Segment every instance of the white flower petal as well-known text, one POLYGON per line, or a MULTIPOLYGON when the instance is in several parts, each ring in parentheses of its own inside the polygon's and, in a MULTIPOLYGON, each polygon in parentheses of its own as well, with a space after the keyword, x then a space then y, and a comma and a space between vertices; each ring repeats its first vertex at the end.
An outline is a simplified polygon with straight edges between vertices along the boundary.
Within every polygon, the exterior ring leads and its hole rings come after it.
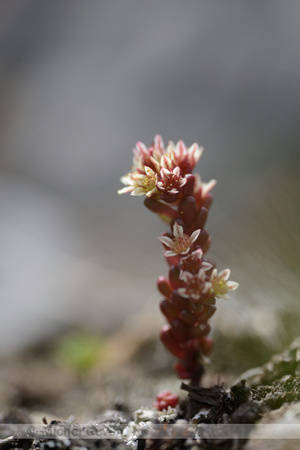
POLYGON ((190 249, 190 247, 188 247, 185 251, 181 251, 180 253, 181 255, 185 255, 189 253, 190 249))
POLYGON ((128 175, 125 175, 121 177, 120 180, 123 184, 128 184, 128 182, 130 178, 128 175))
POLYGON ((159 173, 161 169, 161 165, 160 164, 156 159, 151 156, 150 159, 150 160, 153 164, 157 173, 159 173))
POLYGON ((231 281, 228 281, 227 284, 228 289, 230 290, 234 290, 238 288, 239 287, 239 283, 231 281))
POLYGON ((179 288, 178 287, 177 291, 180 296, 187 298, 189 297, 186 292, 186 289, 183 287, 179 288))
POLYGON ((138 169, 142 171, 144 171, 144 167, 143 158, 144 157, 140 156, 138 161, 137 168, 138 169))
POLYGON ((162 167, 160 173, 162 178, 165 176, 170 174, 171 172, 167 169, 164 167, 162 167))
POLYGON ((173 228, 173 234, 175 238, 175 239, 179 239, 179 238, 183 237, 183 227, 181 226, 176 222, 175 221, 173 228))
POLYGON ((231 273, 230 269, 225 269, 219 273, 218 278, 222 278, 226 281, 227 281, 230 275, 230 271, 231 273))
POLYGON ((161 160, 161 164, 162 168, 169 169, 171 169, 172 165, 172 161, 171 160, 168 156, 164 155, 165 156, 162 156, 161 160))
POLYGON ((203 183, 201 184, 202 190, 201 194, 202 198, 206 198, 205 197, 209 191, 213 189, 213 188, 217 183, 217 182, 214 178, 207 183, 203 183))
POLYGON ((133 189, 133 187, 131 186, 127 187, 125 187, 117 191, 118 194, 121 195, 125 193, 128 193, 132 191, 133 189))
POLYGON ((173 245, 173 240, 166 236, 159 236, 158 239, 165 245, 169 247, 172 247, 173 245))
POLYGON ((173 171, 173 174, 179 177, 180 175, 180 167, 178 166, 176 166, 173 171))
POLYGON ((146 195, 148 197, 150 197, 157 192, 156 185, 152 190, 147 192, 146 195))
POLYGON ((132 197, 133 196, 141 196, 145 195, 145 191, 140 187, 139 187, 135 189, 131 192, 132 197))
POLYGON ((181 271, 179 277, 182 280, 186 282, 186 280, 187 282, 189 278, 193 278, 193 275, 186 271, 181 271))
POLYGON ((139 140, 136 144, 136 148, 140 153, 141 154, 147 154, 148 152, 148 150, 145 144, 140 141, 139 140))
POLYGON ((175 252, 171 250, 167 250, 166 252, 165 250, 164 256, 167 257, 178 256, 178 253, 175 252))
POLYGON ((202 148, 204 147, 199 147, 197 143, 194 143, 189 149, 189 151, 194 159, 194 165, 196 165, 197 164, 199 160, 202 155, 204 149, 202 148))
POLYGON ((164 149, 164 143, 162 137, 160 135, 156 135, 154 139, 154 144, 155 148, 159 150, 159 151, 163 151, 164 149))
POLYGON ((187 179, 185 177, 183 178, 182 179, 180 183, 180 187, 182 187, 187 183, 187 179))
POLYGON ((208 262, 204 261, 202 261, 201 266, 201 268, 205 271, 209 270, 214 266, 208 262))
POLYGON ((212 286, 213 285, 209 282, 206 282, 203 289, 203 293, 205 293, 209 291, 210 291, 210 290, 212 286))
POLYGON ((201 230, 199 229, 197 230, 196 230, 191 234, 190 239, 191 243, 194 243, 197 239, 199 235, 201 230))
POLYGON ((156 176, 155 172, 149 167, 147 166, 146 165, 144 169, 146 174, 149 177, 154 177, 156 176))

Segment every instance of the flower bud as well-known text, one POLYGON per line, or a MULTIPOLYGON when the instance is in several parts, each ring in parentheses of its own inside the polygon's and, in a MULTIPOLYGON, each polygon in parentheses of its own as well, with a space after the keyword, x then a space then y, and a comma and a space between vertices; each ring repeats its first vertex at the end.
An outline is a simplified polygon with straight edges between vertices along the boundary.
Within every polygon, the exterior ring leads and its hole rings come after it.
POLYGON ((214 343, 212 339, 207 337, 205 337, 200 340, 199 345, 204 355, 207 355, 212 349, 214 343))
POLYGON ((195 176, 191 174, 187 174, 185 177, 186 180, 186 184, 183 186, 182 191, 182 195, 185 197, 192 196, 194 191, 195 176))
POLYGON ((201 323, 198 327, 192 328, 191 333, 194 338, 201 338, 205 336, 210 332, 211 328, 209 324, 207 323, 201 323))
POLYGON ((157 287, 161 294, 168 298, 170 298, 170 296, 172 292, 172 288, 169 281, 166 277, 160 275, 157 281, 157 287))
POLYGON ((190 311, 186 310, 182 310, 180 314, 180 316, 183 322, 190 326, 196 325, 194 324, 197 323, 198 319, 195 313, 193 313, 190 311))
POLYGON ((203 254, 205 254, 208 250, 210 246, 211 242, 211 238, 209 237, 205 244, 202 247, 203 254))
POLYGON ((208 210, 206 208, 202 207, 198 212, 194 223, 194 227, 197 229, 201 229, 201 231, 204 227, 207 219, 208 214, 208 210))
POLYGON ((167 203, 173 203, 177 200, 179 196, 179 191, 178 193, 162 192, 161 193, 161 200, 162 200, 167 203))
POLYGON ((180 296, 176 289, 172 293, 171 297, 172 305, 179 311, 185 310, 188 309, 190 301, 188 300, 190 299, 180 296))
POLYGON ((172 208, 169 206, 156 200, 151 197, 146 197, 144 201, 144 204, 148 209, 157 214, 163 218, 168 222, 172 221, 170 220, 177 217, 177 211, 172 208))
POLYGON ((171 266, 170 270, 169 271, 169 279, 173 289, 176 289, 182 286, 183 285, 183 281, 179 279, 180 271, 178 267, 179 266, 171 266))
POLYGON ((206 195, 203 202, 203 207, 206 207, 204 208, 209 209, 213 201, 213 196, 210 194, 206 194, 206 195))
POLYGON ((180 226, 182 227, 184 232, 187 230, 185 230, 186 226, 185 228, 185 223, 181 219, 177 217, 177 218, 171 220, 170 225, 171 230, 173 233, 173 230, 175 223, 180 226))
POLYGON ((209 237, 209 234, 206 229, 202 229, 196 241, 196 244, 201 246, 203 249, 203 247, 206 243, 209 237))
POLYGON ((216 310, 216 307, 212 305, 208 304, 204 304, 206 305, 203 305, 203 309, 202 312, 199 313, 197 319, 198 322, 204 322, 208 320, 214 314, 216 310))
POLYGON ((196 208, 196 204, 195 200, 193 196, 187 196, 189 197, 184 197, 180 203, 178 211, 180 217, 183 221, 187 227, 192 224, 195 218, 197 209, 196 208))
POLYGON ((170 304, 170 302, 164 299, 160 303, 160 307, 161 311, 164 315, 170 324, 171 324, 172 321, 178 317, 178 313, 174 307, 170 304))
POLYGON ((190 309, 192 312, 199 313, 199 308, 203 307, 205 305, 213 305, 216 303, 216 299, 209 294, 204 294, 197 300, 193 300, 193 302, 190 309))
POLYGON ((178 319, 174 319, 171 324, 172 333, 176 340, 176 341, 184 343, 189 337, 189 330, 187 326, 180 320, 178 319))
POLYGON ((180 359, 184 360, 186 355, 186 353, 185 349, 180 346, 179 342, 176 341, 172 333, 170 326, 166 325, 162 328, 160 335, 161 340, 166 347, 172 354, 180 359))

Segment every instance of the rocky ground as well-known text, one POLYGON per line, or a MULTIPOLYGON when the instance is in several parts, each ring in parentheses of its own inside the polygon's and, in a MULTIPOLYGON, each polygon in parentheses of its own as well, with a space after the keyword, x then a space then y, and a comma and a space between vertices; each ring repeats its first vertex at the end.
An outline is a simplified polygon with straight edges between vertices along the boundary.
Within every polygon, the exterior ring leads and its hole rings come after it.
POLYGON ((132 347, 127 343, 127 350, 123 355, 123 361, 109 357, 120 336, 106 341, 76 332, 56 342, 33 349, 26 354, 2 361, 0 372, 0 398, 2 407, 0 429, 0 449, 21 448, 39 450, 112 448, 125 449, 213 449, 298 448, 300 419, 300 339, 296 340, 282 353, 272 357, 268 363, 257 368, 248 370, 239 376, 233 371, 221 376, 213 372, 213 364, 207 368, 202 388, 192 388, 186 385, 181 386, 172 371, 172 361, 157 340, 149 338, 132 347), (156 394, 163 389, 168 389, 179 395, 180 405, 160 413, 152 407, 156 394), (33 435, 31 439, 17 439, 20 428, 12 424, 36 424, 43 430, 49 430, 47 435, 33 435), (58 426, 62 435, 59 439, 54 438, 58 426), (281 433, 274 440, 274 431, 281 433), (212 432, 220 433, 212 439, 212 432), (217 424, 226 427, 217 430, 217 424), (75 434, 79 426, 81 435, 75 434), (270 423, 277 427, 270 430, 270 423), (284 424, 290 428, 280 428, 284 424))

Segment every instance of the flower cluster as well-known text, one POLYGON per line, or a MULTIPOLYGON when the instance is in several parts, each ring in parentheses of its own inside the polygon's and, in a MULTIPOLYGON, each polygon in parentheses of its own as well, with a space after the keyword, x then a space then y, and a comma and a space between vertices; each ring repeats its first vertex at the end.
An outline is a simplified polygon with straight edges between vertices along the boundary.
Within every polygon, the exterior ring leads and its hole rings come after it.
POLYGON ((121 182, 128 186, 118 191, 119 194, 130 192, 133 195, 137 196, 158 197, 162 200, 168 203, 172 203, 177 200, 188 179, 186 175, 192 172, 201 155, 202 150, 197 144, 193 144, 190 148, 186 148, 185 144, 180 140, 175 147, 173 142, 169 142, 168 146, 165 150, 161 136, 156 136, 152 146, 148 149, 143 143, 138 142, 133 152, 134 153, 133 162, 131 170, 128 174, 121 178, 121 182))
POLYGON ((164 297, 160 304, 161 310, 169 323, 161 329, 161 340, 169 351, 180 360, 175 367, 180 378, 199 382, 203 371, 201 357, 208 354, 214 342, 208 336, 210 329, 208 321, 216 310, 216 297, 228 298, 228 292, 237 288, 238 284, 229 280, 230 270, 226 269, 218 273, 214 263, 204 257, 210 245, 210 236, 205 227, 209 208, 212 202, 211 190, 217 182, 213 179, 208 183, 203 183, 199 175, 193 175, 192 172, 200 158, 203 150, 195 143, 188 149, 181 140, 176 145, 171 141, 165 149, 161 136, 156 136, 152 145, 149 149, 141 142, 136 143, 131 171, 120 180, 127 186, 117 192, 121 193, 129 192, 133 195, 142 195, 146 197, 144 204, 153 212, 159 215, 170 227, 170 232, 164 233, 158 238, 164 246, 164 256, 169 266, 169 277, 159 277, 157 284, 160 292, 164 297))

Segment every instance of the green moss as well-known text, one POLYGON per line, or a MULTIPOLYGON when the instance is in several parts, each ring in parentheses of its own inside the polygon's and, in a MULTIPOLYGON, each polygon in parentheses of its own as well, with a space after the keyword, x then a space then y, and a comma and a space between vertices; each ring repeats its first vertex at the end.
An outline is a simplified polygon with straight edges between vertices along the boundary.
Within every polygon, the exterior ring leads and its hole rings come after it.
POLYGON ((242 335, 238 338, 230 338, 226 337, 221 333, 217 333, 214 335, 215 343, 214 350, 211 355, 211 362, 215 372, 239 375, 243 372, 251 368, 264 364, 274 353, 277 349, 267 340, 259 336, 250 333, 242 335))
POLYGON ((58 362, 64 366, 66 366, 75 371, 81 374, 86 372, 98 363, 102 358, 104 350, 104 339, 90 333, 77 331, 63 337, 58 343, 54 351, 54 355, 58 362))

